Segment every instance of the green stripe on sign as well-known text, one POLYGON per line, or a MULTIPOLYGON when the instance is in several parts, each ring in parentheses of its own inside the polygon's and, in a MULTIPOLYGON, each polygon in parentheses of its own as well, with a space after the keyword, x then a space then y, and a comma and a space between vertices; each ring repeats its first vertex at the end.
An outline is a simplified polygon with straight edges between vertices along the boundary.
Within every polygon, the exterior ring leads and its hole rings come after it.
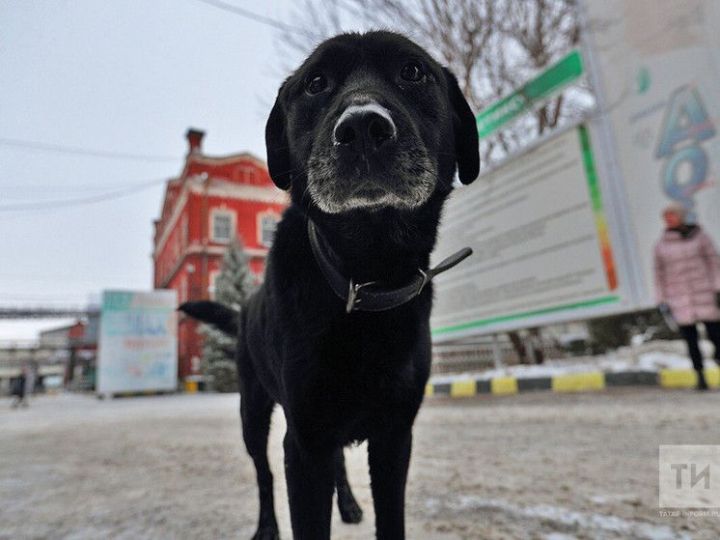
POLYGON ((488 325, 496 323, 551 313, 568 309, 577 309, 587 307, 591 307, 604 304, 617 302, 621 299, 617 296, 613 295, 586 301, 534 310, 511 315, 507 315, 478 320, 460 324, 433 329, 431 333, 435 335, 488 325))
POLYGON ((584 72, 582 58, 579 50, 574 50, 558 62, 514 92, 489 106, 479 113, 476 118, 479 137, 484 138, 490 135, 507 123, 529 110, 541 101, 549 98, 567 85, 580 77, 584 72))
POLYGON ((579 125, 578 130, 584 164, 591 197, 592 204, 594 212, 601 212, 603 205, 594 162, 594 158, 590 144, 588 130, 585 125, 579 125))

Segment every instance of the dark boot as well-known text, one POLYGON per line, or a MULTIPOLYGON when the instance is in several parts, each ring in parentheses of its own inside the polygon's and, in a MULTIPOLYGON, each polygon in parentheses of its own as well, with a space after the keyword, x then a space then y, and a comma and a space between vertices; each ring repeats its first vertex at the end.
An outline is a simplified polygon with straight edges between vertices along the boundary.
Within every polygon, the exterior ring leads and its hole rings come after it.
POLYGON ((702 370, 698 370, 697 373, 697 385, 696 389, 699 391, 703 391, 708 390, 708 386, 702 370))

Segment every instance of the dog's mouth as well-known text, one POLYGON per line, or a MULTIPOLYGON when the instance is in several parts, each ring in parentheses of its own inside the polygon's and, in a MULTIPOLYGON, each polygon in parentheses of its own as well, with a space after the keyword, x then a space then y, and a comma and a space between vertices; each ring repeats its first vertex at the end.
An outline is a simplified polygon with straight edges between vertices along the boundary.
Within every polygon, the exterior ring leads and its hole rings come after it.
POLYGON ((431 196, 435 186, 436 167, 424 149, 398 152, 381 160, 360 160, 350 164, 330 148, 322 151, 313 152, 309 161, 307 191, 314 204, 326 213, 336 214, 359 209, 372 211, 384 208, 392 208, 400 210, 412 210, 424 204, 431 196))
POLYGON ((355 189, 346 197, 344 206, 348 209, 357 209, 378 210, 384 207, 393 207, 402 206, 402 201, 400 196, 391 190, 374 182, 365 182, 355 189))
POLYGON ((367 199, 371 200, 381 198, 385 196, 389 193, 388 189, 374 182, 370 181, 371 182, 364 182, 350 192, 349 197, 354 198, 367 199))

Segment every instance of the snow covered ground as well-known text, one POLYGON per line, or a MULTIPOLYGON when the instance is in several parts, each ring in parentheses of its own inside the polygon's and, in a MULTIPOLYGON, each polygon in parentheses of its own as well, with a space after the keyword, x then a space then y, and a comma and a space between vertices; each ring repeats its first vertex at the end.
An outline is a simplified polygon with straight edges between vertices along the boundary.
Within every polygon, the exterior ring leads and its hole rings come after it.
MULTIPOLYGON (((434 397, 423 404, 414 431, 414 447, 407 492, 407 537, 416 540, 707 540, 720 538, 720 521, 717 517, 665 516, 658 512, 658 444, 717 444, 720 392, 703 393, 637 387, 582 394, 531 393, 505 397, 483 396, 461 400, 434 397)), ((8 399, 0 402, 0 538, 129 539, 250 539, 255 529, 257 506, 255 472, 240 439, 237 395, 180 395, 99 401, 89 396, 61 394, 34 399, 29 409, 10 410, 8 399)), ((365 444, 346 451, 349 478, 365 514, 361 525, 343 525, 334 510, 333 540, 373 539, 373 517, 365 444)), ((270 441, 270 461, 275 477, 276 501, 282 539, 291 539, 282 457, 283 415, 276 410, 270 441)))

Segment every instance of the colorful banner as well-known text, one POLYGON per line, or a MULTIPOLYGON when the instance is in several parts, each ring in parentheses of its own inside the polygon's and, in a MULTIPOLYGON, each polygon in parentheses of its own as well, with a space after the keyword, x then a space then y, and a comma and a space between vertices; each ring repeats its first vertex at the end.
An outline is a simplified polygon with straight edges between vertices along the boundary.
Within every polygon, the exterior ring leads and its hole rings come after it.
POLYGON ((145 391, 175 390, 177 386, 177 319, 176 314, 177 298, 175 290, 158 290, 150 292, 104 291, 100 321, 97 388, 99 394, 145 391))

